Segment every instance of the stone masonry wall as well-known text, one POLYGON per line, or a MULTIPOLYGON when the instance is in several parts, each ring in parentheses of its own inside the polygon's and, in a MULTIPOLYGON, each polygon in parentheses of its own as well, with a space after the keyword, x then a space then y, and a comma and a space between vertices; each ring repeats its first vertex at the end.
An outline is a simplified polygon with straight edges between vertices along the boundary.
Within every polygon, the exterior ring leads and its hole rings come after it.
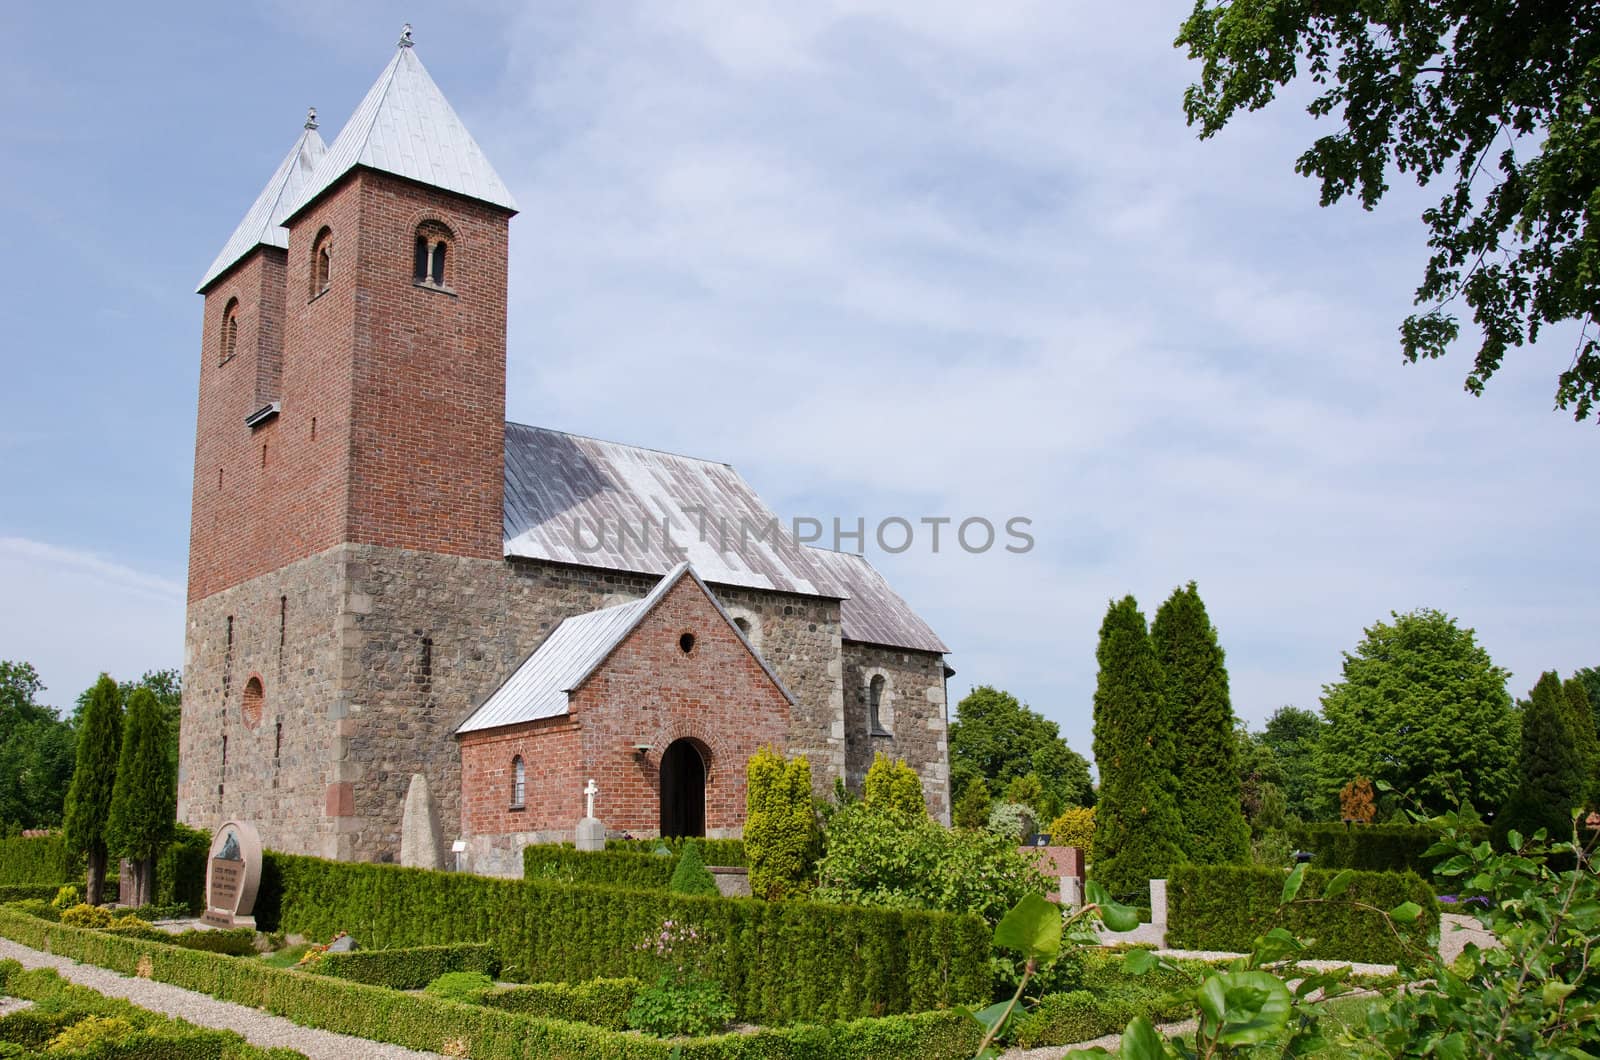
POLYGON ((947 734, 948 721, 943 656, 845 641, 842 648, 847 731, 849 742, 849 785, 857 792, 876 751, 903 759, 920 775, 930 814, 947 825, 950 820, 949 780, 947 734), (884 677, 884 689, 880 706, 880 722, 889 735, 872 735, 868 730, 870 685, 874 676, 884 677))

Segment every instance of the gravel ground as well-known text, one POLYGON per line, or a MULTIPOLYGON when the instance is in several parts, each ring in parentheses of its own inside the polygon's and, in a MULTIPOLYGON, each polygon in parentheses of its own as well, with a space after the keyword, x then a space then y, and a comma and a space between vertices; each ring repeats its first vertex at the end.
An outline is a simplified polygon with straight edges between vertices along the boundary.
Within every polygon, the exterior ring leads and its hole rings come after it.
POLYGON ((419 1051, 301 1026, 265 1012, 151 980, 124 977, 115 972, 37 951, 0 937, 0 959, 16 959, 28 968, 53 967, 63 978, 106 995, 124 998, 139 1006, 201 1026, 232 1030, 259 1047, 286 1047, 300 1051, 312 1060, 406 1060, 410 1058, 444 1058, 438 1053, 419 1051))
POLYGON ((33 1001, 0 996, 0 1017, 32 1007, 33 1001))

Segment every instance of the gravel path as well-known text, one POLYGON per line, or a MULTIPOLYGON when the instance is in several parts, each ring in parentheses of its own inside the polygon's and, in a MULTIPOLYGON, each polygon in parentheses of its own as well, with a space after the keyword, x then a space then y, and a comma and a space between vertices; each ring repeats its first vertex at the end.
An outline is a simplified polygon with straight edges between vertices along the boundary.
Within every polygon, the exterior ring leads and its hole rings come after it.
POLYGON ((112 971, 47 954, 0 937, 0 959, 17 959, 27 968, 51 967, 65 979, 109 996, 124 998, 136 1005, 201 1026, 235 1031, 254 1045, 262 1047, 285 1047, 300 1051, 312 1060, 407 1060, 412 1057, 444 1060, 442 1055, 301 1026, 286 1019, 244 1006, 152 980, 124 977, 112 971))

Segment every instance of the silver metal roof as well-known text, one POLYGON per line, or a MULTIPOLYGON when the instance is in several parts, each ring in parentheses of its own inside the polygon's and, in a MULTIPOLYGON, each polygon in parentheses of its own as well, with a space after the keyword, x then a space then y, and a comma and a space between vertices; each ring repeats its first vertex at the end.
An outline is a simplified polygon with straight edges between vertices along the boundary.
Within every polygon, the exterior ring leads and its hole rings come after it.
POLYGON ((863 556, 811 547, 809 551, 845 589, 847 596, 840 603, 842 635, 843 640, 943 654, 949 650, 937 635, 889 585, 883 577, 863 556))
POLYGON ((316 130, 314 120, 308 120, 306 127, 200 281, 196 291, 201 292, 256 247, 263 245, 286 249, 288 245, 288 230, 281 225, 288 215, 287 208, 309 182, 318 163, 328 150, 316 130))
POLYGON ((687 559, 704 579, 712 583, 833 597, 846 595, 833 576, 799 543, 735 470, 728 465, 507 422, 505 448, 504 555, 640 573, 666 573, 687 559))
POLYGON ((292 201, 285 217, 292 217, 356 166, 369 167, 514 211, 518 208, 512 195, 424 67, 407 37, 335 140, 313 175, 292 201))
POLYGON ((568 713, 571 693, 579 689, 613 651, 622 643, 676 584, 686 576, 692 578, 716 608, 721 617, 791 703, 796 700, 723 609, 715 595, 688 563, 683 563, 661 579, 648 595, 639 600, 564 619, 537 649, 455 731, 460 734, 557 717, 568 713))

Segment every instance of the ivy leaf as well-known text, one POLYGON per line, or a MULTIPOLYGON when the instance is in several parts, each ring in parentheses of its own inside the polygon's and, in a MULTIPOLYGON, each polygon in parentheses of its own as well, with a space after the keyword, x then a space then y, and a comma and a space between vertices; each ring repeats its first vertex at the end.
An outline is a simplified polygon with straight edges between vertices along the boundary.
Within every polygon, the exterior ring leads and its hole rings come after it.
POLYGON ((1303 883, 1306 869, 1306 863, 1300 863, 1291 871, 1285 881, 1282 891, 1281 904, 1287 904, 1293 901, 1297 895, 1303 883))
POLYGON ((1401 923, 1411 923, 1416 921, 1422 912, 1421 906, 1414 902, 1406 901, 1389 910, 1389 915, 1395 920, 1401 923))
POLYGON ((1355 879, 1354 871, 1349 869, 1342 870, 1330 880, 1325 889, 1323 895, 1323 899, 1333 899, 1343 894, 1355 879))
POLYGON ((1036 894, 1031 893, 1024 896, 1001 920, 995 930, 993 938, 994 944, 1019 951, 1028 958, 1040 962, 1048 962, 1056 957, 1060 949, 1062 930, 1061 911, 1059 907, 1036 894))

